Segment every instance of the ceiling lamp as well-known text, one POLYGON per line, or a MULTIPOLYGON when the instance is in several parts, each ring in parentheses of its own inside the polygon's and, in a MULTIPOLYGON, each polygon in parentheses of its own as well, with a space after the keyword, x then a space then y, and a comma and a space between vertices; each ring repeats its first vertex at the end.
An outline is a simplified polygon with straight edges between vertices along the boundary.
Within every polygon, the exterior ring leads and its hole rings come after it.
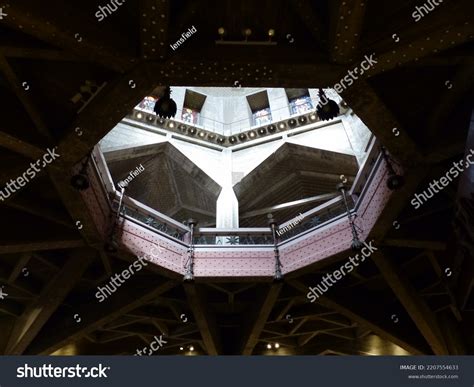
POLYGON ((154 109, 155 113, 160 117, 165 118, 170 118, 175 116, 177 111, 177 106, 174 100, 170 98, 171 93, 171 89, 168 85, 165 89, 164 94, 156 103, 154 109))
POLYGON ((291 127, 295 127, 297 125, 297 121, 294 119, 290 119, 288 122, 289 126, 291 127))
POLYGON ((246 140, 247 136, 243 133, 240 133, 242 134, 238 134, 240 135, 238 136, 241 141, 242 141, 246 140))
POLYGON ((206 134, 206 133, 202 131, 201 130, 198 134, 199 137, 204 138, 206 134))
POLYGON ((357 215, 351 212, 348 205, 346 194, 347 188, 344 183, 337 184, 337 189, 341 192, 346 210, 352 233, 352 237, 353 237, 351 245, 352 250, 356 251, 360 251, 364 247, 363 243, 359 238, 359 231, 362 231, 355 225, 355 219, 357 215))
POLYGON ((235 136, 231 136, 229 139, 229 140, 231 143, 235 143, 237 140, 235 136))
POLYGON ((304 116, 302 116, 298 118, 298 122, 303 125, 307 122, 307 118, 304 116))
POLYGON ((266 133, 266 129, 264 128, 259 128, 258 130, 258 134, 263 135, 266 133))
POLYGON ((274 346, 276 349, 280 348, 280 347, 279 343, 275 343, 274 346))
POLYGON ((286 127, 285 123, 282 122, 278 124, 278 127, 280 130, 284 130, 286 127))
POLYGON ((196 128, 192 127, 190 128, 189 129, 189 134, 194 135, 195 135, 197 131, 196 128))
POLYGON ((275 30, 273 29, 269 29, 268 31, 269 41, 271 42, 273 37, 275 36, 275 30))
POLYGON ((173 129, 175 126, 174 122, 169 122, 168 125, 169 128, 173 129))
POLYGON ((219 36, 222 41, 226 32, 224 27, 219 27, 217 31, 219 36))
POLYGON ((309 116, 310 120, 312 121, 316 121, 318 117, 317 116, 315 113, 311 113, 309 116))
POLYGON ((269 342, 266 347, 268 348, 266 349, 272 349, 272 346, 269 342))
POLYGON ((391 191, 396 190, 400 188, 404 185, 405 181, 404 177, 402 175, 398 175, 395 171, 392 163, 396 162, 389 156, 389 155, 385 147, 382 147, 382 154, 386 163, 387 168, 389 176, 387 180, 387 186, 391 191))
POLYGON ((221 144, 225 143, 225 138, 223 137, 219 137, 217 140, 217 142, 221 144))
MULTIPOLYGON (((276 126, 274 125, 269 125, 267 128, 270 133, 272 133, 276 131, 276 126)), ((284 129, 284 125, 283 123, 283 127, 284 129)))
POLYGON ((214 140, 216 136, 214 136, 216 135, 211 133, 209 134, 208 135, 208 139, 210 140, 214 140))
POLYGON ((179 130, 184 131, 186 130, 186 125, 182 124, 181 123, 178 127, 179 130))
POLYGON ((138 119, 142 119, 143 118, 143 114, 140 112, 139 111, 136 115, 137 120, 138 119))
POLYGON ((247 28, 243 30, 243 34, 245 38, 245 40, 246 42, 251 35, 252 33, 252 30, 249 28, 247 28))
POLYGON ((148 114, 146 118, 147 118, 147 121, 152 122, 154 121, 155 117, 154 115, 150 114, 148 114))
POLYGON ((251 139, 255 138, 256 136, 257 135, 255 131, 250 131, 252 132, 248 132, 250 133, 248 134, 251 139))
POLYGON ((333 100, 329 99, 324 92, 323 89, 319 89, 319 96, 321 100, 317 107, 317 113, 320 119, 324 121, 333 119, 338 116, 339 112, 339 107, 337 103, 333 100))
POLYGON ((189 348, 189 349, 192 353, 194 350, 194 346, 191 345, 189 348))

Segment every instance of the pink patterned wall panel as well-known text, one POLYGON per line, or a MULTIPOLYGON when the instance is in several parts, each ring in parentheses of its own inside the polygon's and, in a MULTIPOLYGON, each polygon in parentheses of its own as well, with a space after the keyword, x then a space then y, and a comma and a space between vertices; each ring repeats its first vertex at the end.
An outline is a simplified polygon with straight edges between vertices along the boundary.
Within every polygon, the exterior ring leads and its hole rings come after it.
POLYGON ((364 238, 367 236, 389 200, 392 193, 387 187, 386 183, 388 171, 384 162, 378 169, 374 179, 362 201, 361 205, 358 212, 360 222, 364 227, 364 238))
POLYGON ((147 260, 157 265, 167 269, 184 275, 184 269, 183 260, 187 255, 187 247, 172 241, 146 228, 126 220, 120 226, 121 242, 125 249, 137 256, 144 255, 147 260))
MULTIPOLYGON (((87 171, 90 183, 90 188, 81 192, 82 199, 85 203, 101 237, 105 239, 107 235, 109 218, 110 216, 110 208, 107 200, 108 200, 102 187, 94 167, 89 163, 87 171)), ((73 168, 71 176, 80 171, 80 165, 73 168)), ((81 221, 78 219, 74 221, 81 221)))
POLYGON ((280 249, 282 265, 283 265, 283 273, 288 273, 316 262, 350 248, 352 237, 351 231, 349 227, 347 219, 345 217, 329 225, 316 230, 302 237, 283 245, 280 249))
MULTIPOLYGON (((195 277, 270 277, 274 275, 275 265, 273 247, 221 246, 217 247, 197 247, 195 251, 195 262, 194 271, 195 277)), ((283 273, 288 273, 322 260, 333 255, 350 249, 352 235, 347 218, 344 217, 328 225, 284 243, 279 247, 283 273)), ((157 265, 180 274, 184 276, 184 267, 188 257, 187 247, 126 219, 122 219, 119 230, 122 247, 137 256, 144 255, 147 260, 157 265)), ((385 185, 387 170, 383 162, 376 172, 360 204, 356 222, 362 230, 361 239, 365 239, 381 213, 392 193, 385 185)), ((91 188, 83 192, 82 196, 95 220, 96 224, 103 236, 106 235, 109 208, 99 179, 93 171, 88 171, 91 178, 91 188)))
POLYGON ((274 264, 275 266, 273 247, 255 248, 243 247, 239 249, 234 247, 230 248, 220 247, 215 248, 198 248, 195 253, 195 275, 203 277, 254 276, 272 276, 274 272, 274 264))

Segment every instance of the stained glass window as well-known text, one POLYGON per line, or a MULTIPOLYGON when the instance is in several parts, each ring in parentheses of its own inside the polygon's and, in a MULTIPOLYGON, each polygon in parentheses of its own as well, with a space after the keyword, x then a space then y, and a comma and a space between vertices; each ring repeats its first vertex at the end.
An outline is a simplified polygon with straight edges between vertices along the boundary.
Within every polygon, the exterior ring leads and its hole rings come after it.
POLYGON ((199 111, 184 107, 182 111, 182 121, 187 122, 192 124, 196 124, 198 123, 199 115, 199 111))
POLYGON ((141 101, 139 105, 136 106, 136 109, 142 110, 148 112, 154 112, 154 106, 158 99, 150 96, 147 96, 141 101))
POLYGON ((309 95, 305 95, 300 97, 292 99, 289 101, 290 111, 292 115, 302 114, 312 110, 313 106, 312 101, 309 95))
POLYGON ((271 111, 269 107, 257 111, 253 113, 253 125, 254 125, 258 126, 267 124, 272 122, 272 120, 271 111))

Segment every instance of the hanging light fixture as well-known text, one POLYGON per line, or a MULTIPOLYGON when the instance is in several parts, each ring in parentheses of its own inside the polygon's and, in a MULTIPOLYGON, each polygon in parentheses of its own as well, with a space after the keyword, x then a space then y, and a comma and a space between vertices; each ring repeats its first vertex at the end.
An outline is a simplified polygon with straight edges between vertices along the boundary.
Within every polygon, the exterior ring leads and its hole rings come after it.
POLYGON ((272 214, 267 215, 268 219, 268 223, 271 229, 274 245, 275 266, 274 281, 275 282, 279 282, 283 281, 283 275, 281 270, 282 266, 279 253, 278 245, 277 232, 276 234, 277 228, 277 223, 275 219, 272 214))
POLYGON ((194 229, 198 222, 195 220, 191 218, 187 222, 190 228, 190 243, 188 249, 188 259, 185 265, 185 269, 184 282, 193 282, 194 280, 194 229))
POLYGON ((387 180, 387 186, 391 191, 396 190, 404 186, 405 180, 403 176, 396 173, 393 167, 393 163, 395 162, 390 156, 386 148, 382 146, 381 148, 382 154, 386 163, 387 168, 389 176, 387 180))
POLYGON ((73 187, 77 190, 79 191, 83 191, 89 188, 90 187, 90 183, 89 178, 87 174, 87 167, 91 157, 92 157, 92 153, 90 153, 84 160, 81 167, 80 171, 76 174, 72 176, 70 182, 73 187))
POLYGON ((168 119, 175 116, 177 111, 177 106, 175 101, 170 97, 171 93, 171 90, 169 86, 167 86, 162 97, 155 103, 154 111, 159 117, 168 119))
POLYGON ((317 106, 317 113, 319 118, 324 121, 326 120, 330 120, 338 116, 340 110, 338 105, 335 101, 328 98, 324 92, 323 89, 319 89, 318 94, 320 98, 320 102, 317 106))
POLYGON ((351 246, 352 250, 356 251, 360 251, 364 246, 363 242, 359 238, 359 233, 360 229, 356 226, 355 222, 356 214, 351 213, 347 200, 346 194, 347 188, 344 183, 337 184, 337 190, 340 191, 343 198, 344 203, 347 213, 347 217, 349 221, 352 233, 352 241, 351 246))

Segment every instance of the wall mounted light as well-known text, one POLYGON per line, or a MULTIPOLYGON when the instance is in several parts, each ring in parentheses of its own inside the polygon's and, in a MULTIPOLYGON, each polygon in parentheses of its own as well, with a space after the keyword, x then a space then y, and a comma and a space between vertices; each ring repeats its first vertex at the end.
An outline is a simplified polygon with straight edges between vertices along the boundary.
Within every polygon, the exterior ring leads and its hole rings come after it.
POLYGON ((405 180, 403 176, 396 173, 392 164, 396 162, 390 157, 385 147, 382 147, 381 150, 387 167, 389 178, 388 176, 387 183, 386 183, 388 188, 393 191, 399 189, 404 186, 405 180))
POLYGON ((79 172, 71 177, 70 182, 71 184, 76 190, 81 191, 87 190, 90 186, 89 178, 87 172, 87 167, 90 160, 92 156, 91 152, 83 161, 80 169, 79 172))

